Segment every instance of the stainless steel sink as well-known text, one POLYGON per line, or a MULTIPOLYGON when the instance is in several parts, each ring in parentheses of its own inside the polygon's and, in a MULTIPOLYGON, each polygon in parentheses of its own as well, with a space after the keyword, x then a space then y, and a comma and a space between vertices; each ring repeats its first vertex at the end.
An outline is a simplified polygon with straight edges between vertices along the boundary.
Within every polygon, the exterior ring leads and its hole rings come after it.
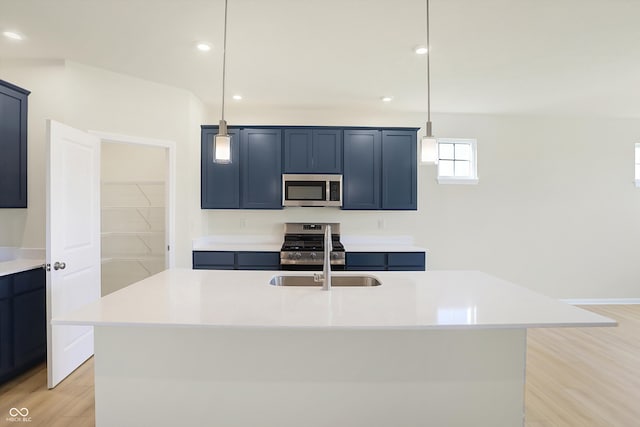
MULTIPOLYGON (((336 287, 345 286, 365 287, 376 286, 380 286, 382 283, 375 278, 370 276, 352 276, 331 274, 331 285, 336 287)), ((321 286, 323 282, 315 282, 313 276, 291 276, 284 275, 280 276, 274 276, 269 282, 270 285, 277 286, 321 286)))

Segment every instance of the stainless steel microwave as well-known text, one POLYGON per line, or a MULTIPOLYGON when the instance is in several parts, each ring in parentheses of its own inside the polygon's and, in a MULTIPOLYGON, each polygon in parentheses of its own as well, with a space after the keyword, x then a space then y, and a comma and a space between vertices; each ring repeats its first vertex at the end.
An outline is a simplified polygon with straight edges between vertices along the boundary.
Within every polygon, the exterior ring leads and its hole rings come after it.
POLYGON ((283 206, 325 206, 342 207, 342 175, 336 174, 317 175, 315 174, 282 174, 283 196, 283 206))

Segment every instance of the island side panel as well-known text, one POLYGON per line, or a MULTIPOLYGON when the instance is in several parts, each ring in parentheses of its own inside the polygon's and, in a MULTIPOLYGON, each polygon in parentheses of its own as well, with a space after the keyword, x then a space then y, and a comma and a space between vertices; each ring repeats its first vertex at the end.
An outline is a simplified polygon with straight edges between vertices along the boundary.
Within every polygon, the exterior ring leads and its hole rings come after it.
POLYGON ((512 427, 523 424, 523 404, 526 340, 526 329, 442 330, 329 330, 106 326, 96 326, 95 331, 95 386, 97 427, 136 425, 170 426, 181 425, 219 425, 227 427, 274 425, 285 427, 341 425, 383 427, 398 425, 406 427, 432 425, 460 426, 483 425, 512 427))

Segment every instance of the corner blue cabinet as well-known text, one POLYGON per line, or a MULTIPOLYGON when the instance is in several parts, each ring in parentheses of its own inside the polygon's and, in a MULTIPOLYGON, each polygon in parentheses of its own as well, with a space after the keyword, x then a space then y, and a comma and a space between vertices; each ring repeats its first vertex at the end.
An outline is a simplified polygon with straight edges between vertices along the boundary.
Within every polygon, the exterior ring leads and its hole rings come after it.
POLYGON ((235 129, 227 131, 231 137, 231 155, 232 163, 213 163, 213 144, 215 136, 218 132, 217 128, 213 129, 202 129, 201 142, 201 208, 236 209, 240 208, 240 166, 239 158, 240 148, 239 130, 235 129))
POLYGON ((27 208, 27 127, 28 105, 27 97, 31 92, 0 79, 0 208, 27 208))
POLYGON ((381 146, 381 130, 344 130, 344 162, 343 185, 343 209, 366 210, 380 209, 381 146))
POLYGON ((381 208, 385 210, 417 210, 417 140, 416 131, 384 130, 382 134, 382 169, 381 208))
POLYGON ((46 319, 45 296, 45 271, 40 268, 0 277, 0 384, 18 375, 34 365, 45 360, 46 352, 46 319))
POLYGON ((311 173, 342 174, 342 129, 324 128, 285 128, 284 133, 284 162, 283 169, 284 173, 296 173, 300 174, 311 173))
POLYGON ((240 136, 241 178, 242 187, 241 196, 241 207, 248 209, 282 209, 282 173, 281 162, 282 152, 281 129, 256 129, 241 129, 240 136))

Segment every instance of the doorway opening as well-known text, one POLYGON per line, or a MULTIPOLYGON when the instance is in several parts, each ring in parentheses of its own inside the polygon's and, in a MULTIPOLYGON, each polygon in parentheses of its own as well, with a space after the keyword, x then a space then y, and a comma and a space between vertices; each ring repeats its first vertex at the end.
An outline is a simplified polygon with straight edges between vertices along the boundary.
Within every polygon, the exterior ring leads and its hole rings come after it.
POLYGON ((96 132, 91 132, 101 138, 101 285, 101 297, 109 294, 171 267, 173 263, 172 247, 173 233, 173 187, 172 170, 174 145, 170 142, 136 138, 117 135, 107 135, 96 132))

